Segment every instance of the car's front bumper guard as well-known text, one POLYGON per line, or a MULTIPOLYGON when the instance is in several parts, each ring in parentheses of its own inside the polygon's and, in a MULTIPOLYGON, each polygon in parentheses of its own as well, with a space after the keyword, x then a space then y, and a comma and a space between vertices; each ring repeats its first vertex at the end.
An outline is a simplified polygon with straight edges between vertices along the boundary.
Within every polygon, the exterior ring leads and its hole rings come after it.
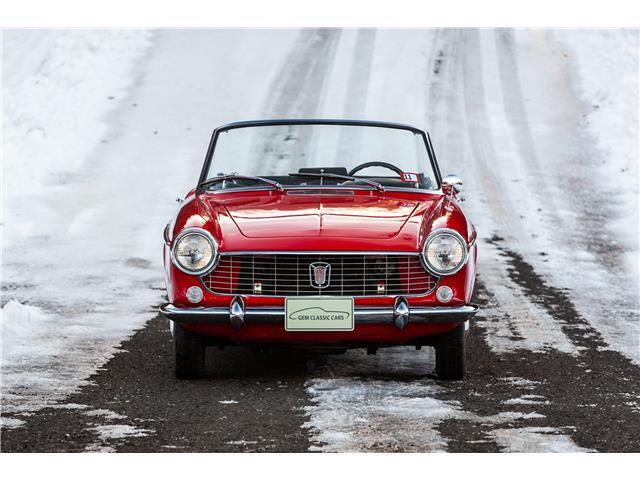
MULTIPOLYGON (((393 308, 355 308, 354 313, 355 324, 394 324, 397 328, 402 329, 409 323, 459 323, 467 320, 477 313, 479 307, 473 304, 449 307, 409 307, 408 302, 403 297, 398 297, 393 308)), ((173 321, 189 323, 214 324, 230 323, 235 329, 240 329, 246 323, 256 324, 273 323, 284 323, 285 310, 281 308, 245 308, 245 303, 241 297, 235 297, 229 307, 200 307, 182 308, 169 304, 165 304, 160 307, 160 312, 173 321)))

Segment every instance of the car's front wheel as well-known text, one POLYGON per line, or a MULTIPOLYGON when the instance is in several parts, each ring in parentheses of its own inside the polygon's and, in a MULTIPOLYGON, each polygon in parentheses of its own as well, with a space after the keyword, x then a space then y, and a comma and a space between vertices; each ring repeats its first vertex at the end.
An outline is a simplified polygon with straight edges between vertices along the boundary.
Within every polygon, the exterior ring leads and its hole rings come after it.
POLYGON ((460 380, 464 378, 466 365, 465 332, 465 327, 463 322, 453 330, 442 335, 435 346, 436 358, 436 373, 438 377, 444 380, 460 380))
POLYGON ((175 374, 177 379, 196 379, 202 377, 204 372, 206 344, 201 336, 193 332, 188 331, 176 323, 174 329, 175 361, 175 374))

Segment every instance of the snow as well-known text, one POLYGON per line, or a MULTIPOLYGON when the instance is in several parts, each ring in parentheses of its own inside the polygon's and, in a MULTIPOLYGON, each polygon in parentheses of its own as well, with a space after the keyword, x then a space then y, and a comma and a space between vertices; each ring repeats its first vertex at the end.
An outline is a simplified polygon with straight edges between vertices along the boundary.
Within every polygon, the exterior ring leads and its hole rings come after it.
MULTIPOLYGON (((120 288, 113 282, 106 288, 103 274, 118 275, 105 261, 114 253, 104 244, 97 248, 88 246, 103 234, 92 230, 105 220, 90 203, 99 203, 99 186, 88 184, 84 169, 88 168, 92 177, 96 177, 95 149, 108 133, 108 114, 117 108, 136 79, 132 71, 138 60, 150 45, 150 33, 144 30, 2 31, 2 185, 3 225, 2 393, 6 412, 26 402, 32 406, 51 404, 75 388, 114 352, 114 347, 135 328, 139 328, 151 315, 139 309, 126 316, 114 312, 112 306, 120 288)), ((156 293, 150 295, 145 287, 139 298, 149 305, 159 297, 156 293)), ((133 284, 141 280, 134 272, 133 284)))
POLYGON ((553 33, 561 42, 565 43, 573 54, 571 62, 577 78, 576 91, 584 102, 588 112, 582 124, 596 140, 601 159, 598 173, 610 194, 617 211, 614 222, 617 239, 625 244, 628 267, 638 272, 638 204, 640 196, 639 182, 638 105, 638 50, 640 46, 638 30, 623 29, 613 30, 559 30, 553 33))
POLYGON ((536 395, 524 395, 518 398, 509 399, 503 402, 506 405, 543 405, 551 403, 547 400, 546 400, 544 396, 536 395))
POLYGON ((33 307, 34 329, 23 328, 15 320, 3 327, 3 345, 10 345, 2 355, 2 395, 4 412, 33 410, 57 403, 86 383, 88 378, 116 352, 119 344, 157 314, 156 306, 163 300, 162 229, 176 209, 175 199, 193 187, 213 127, 239 118, 256 117, 269 83, 298 32, 294 31, 142 31, 32 30, 2 32, 2 155, 2 224, 2 305, 33 307), (259 77, 268 81, 247 90, 246 79, 259 77), (204 82, 195 86, 194 77, 204 82))
POLYGON ((491 281, 490 285, 492 296, 483 310, 483 314, 494 321, 487 321, 481 323, 488 333, 487 342, 496 353, 506 353, 524 349, 534 352, 543 353, 551 349, 565 353, 574 354, 577 350, 562 331, 562 325, 552 318, 547 311, 532 302, 524 292, 512 284, 508 277, 508 266, 505 257, 501 255, 494 245, 486 244, 482 250, 482 255, 487 257, 482 262, 481 278, 485 278, 491 281))
POLYGON ((95 431, 103 442, 107 442, 111 440, 132 437, 139 437, 148 435, 151 430, 137 428, 130 425, 122 424, 114 424, 112 425, 105 425, 93 427, 89 430, 95 431))
MULTIPOLYGON (((546 417, 534 411, 501 411, 493 415, 479 415, 464 410, 459 402, 439 399, 439 395, 447 389, 426 376, 434 367, 434 351, 429 348, 419 351, 406 347, 394 347, 380 350, 372 357, 360 351, 351 351, 340 357, 330 357, 326 364, 312 366, 313 377, 305 386, 314 404, 305 408, 309 418, 304 426, 309 430, 313 444, 310 450, 326 452, 362 452, 366 451, 441 452, 447 451, 449 442, 442 422, 450 418, 484 426, 491 436, 502 429, 490 430, 499 425, 507 432, 511 432, 506 427, 516 421, 541 421, 546 417)), ((509 447, 520 452, 538 451, 543 442, 570 443, 563 433, 548 431, 544 438, 537 441, 515 443, 509 447)), ((543 403, 538 395, 524 395, 524 400, 536 398, 535 404, 543 403)))
POLYGON ((4 429, 9 429, 18 428, 24 425, 25 421, 23 420, 11 417, 7 417, 3 415, 3 416, 0 417, 0 426, 4 429))
POLYGON ((311 416, 308 426, 312 426, 319 432, 313 436, 313 441, 327 444, 323 451, 426 451, 446 451, 446 441, 435 428, 438 423, 447 418, 457 418, 460 414, 459 410, 449 403, 437 400, 431 397, 437 388, 433 385, 409 384, 388 380, 368 382, 347 377, 348 378, 316 380, 309 385, 308 392, 321 407, 307 409, 311 416))
POLYGON ((5 248, 10 246, 22 235, 35 233, 41 225, 36 224, 20 207, 30 197, 43 191, 63 188, 82 165, 88 161, 92 148, 104 138, 108 128, 104 116, 118 105, 116 99, 125 96, 128 88, 134 81, 130 71, 134 63, 150 45, 150 33, 143 30, 46 30, 2 31, 3 95, 3 172, 6 179, 3 185, 4 229, 5 248))
MULTIPOLYGON (((574 76, 574 87, 585 106, 586 114, 581 125, 596 142, 598 154, 598 169, 593 173, 605 194, 606 201, 611 203, 612 212, 607 222, 610 230, 609 239, 613 248, 622 245, 623 267, 610 272, 604 285, 617 292, 609 301, 621 314, 601 310, 588 317, 591 323, 603 333, 613 348, 620 350, 640 364, 640 262, 639 251, 640 225, 639 116, 638 110, 639 98, 638 84, 640 39, 638 30, 624 29, 610 29, 604 30, 590 29, 586 30, 554 30, 554 36, 567 45, 574 76), (621 300, 622 296, 629 296, 629 301, 621 300)), ((586 299, 581 306, 587 311, 586 299)))
POLYGON ((11 365, 11 360, 20 361, 21 357, 28 356, 35 349, 41 350, 48 347, 48 353, 53 354, 63 347, 60 343, 53 344, 38 336, 38 332, 46 331, 47 325, 54 321, 53 316, 46 313, 39 307, 21 304, 18 300, 10 300, 0 311, 0 319, 2 327, 2 346, 3 366, 11 365))
POLYGON ((508 453, 517 452, 540 453, 567 453, 590 452, 594 451, 577 446, 571 439, 569 435, 563 434, 557 429, 549 427, 523 427, 525 428, 503 429, 496 429, 491 432, 497 443, 502 447, 502 451, 508 453))
POLYGON ((227 441, 226 444, 231 445, 236 445, 240 446, 253 445, 258 443, 257 441, 241 440, 236 440, 232 441, 227 441))
POLYGON ((484 323, 491 346, 499 353, 523 347, 539 353, 548 347, 567 353, 580 351, 562 332, 562 321, 541 310, 541 298, 535 303, 528 293, 506 275, 510 260, 487 239, 496 234, 503 239, 501 245, 520 254, 548 284, 565 291, 580 316, 600 333, 607 345, 636 362, 640 362, 640 300, 638 296, 638 186, 637 166, 638 162, 637 95, 638 68, 637 33, 614 30, 599 32, 531 30, 466 31, 461 35, 467 43, 461 60, 463 77, 460 94, 455 90, 447 94, 462 96, 462 100, 452 98, 448 109, 434 113, 435 128, 431 130, 446 171, 464 171, 466 202, 463 206, 475 223, 480 236, 479 277, 504 308, 517 307, 509 323, 524 339, 510 340, 504 326, 484 323), (453 137, 449 123, 467 121, 468 139, 453 137), (613 187, 621 175, 617 169, 621 161, 630 168, 623 187, 613 187), (597 87, 607 92, 607 102, 585 97, 597 87), (627 122, 625 138, 614 152, 611 146, 619 140, 618 123, 627 122), (587 124, 600 121, 597 135, 587 124), (551 332, 548 340, 540 337, 540 329, 551 332), (584 38, 591 37, 588 48, 579 46, 584 38), (627 93, 617 95, 609 91, 618 87, 627 93), (595 114, 592 104, 600 105, 595 114), (611 158, 623 150, 619 158, 611 158), (602 63, 603 69, 592 66, 602 63))
POLYGON ((310 429, 313 441, 323 445, 318 449, 329 452, 386 451, 446 451, 447 441, 435 427, 445 419, 465 417, 458 404, 439 400, 433 397, 441 388, 431 382, 393 380, 395 376, 402 375, 411 376, 416 374, 423 375, 433 366, 433 353, 431 349, 414 352, 409 357, 405 348, 391 348, 373 357, 365 355, 358 351, 349 352, 338 360, 330 360, 330 365, 319 369, 316 373, 330 372, 330 377, 318 376, 307 383, 307 391, 315 404, 305 409, 310 418, 305 426, 310 429), (367 372, 376 372, 375 376, 367 375, 367 372))
POLYGON ((543 382, 522 378, 520 377, 504 377, 499 379, 499 380, 514 386, 517 386, 528 390, 537 388, 535 387, 539 385, 543 382))
POLYGON ((143 437, 153 433, 153 430, 140 428, 125 424, 110 424, 108 425, 99 425, 86 429, 98 435, 99 441, 91 443, 85 447, 85 452, 116 453, 115 445, 120 440, 133 437, 143 437))
POLYGON ((118 414, 110 410, 104 409, 95 409, 90 411, 82 412, 86 415, 91 416, 97 416, 102 417, 107 420, 117 420, 126 418, 126 416, 118 414))

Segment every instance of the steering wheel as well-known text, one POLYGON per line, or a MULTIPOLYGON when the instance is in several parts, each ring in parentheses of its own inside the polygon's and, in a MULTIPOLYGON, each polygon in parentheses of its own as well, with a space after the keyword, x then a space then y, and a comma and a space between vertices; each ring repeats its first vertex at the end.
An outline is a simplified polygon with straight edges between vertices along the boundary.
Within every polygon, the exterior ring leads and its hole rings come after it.
POLYGON ((373 161, 358 165, 349 171, 348 174, 350 176, 354 176, 354 174, 366 168, 375 166, 380 167, 386 168, 396 173, 400 176, 403 174, 403 171, 395 165, 389 163, 377 161, 373 161))

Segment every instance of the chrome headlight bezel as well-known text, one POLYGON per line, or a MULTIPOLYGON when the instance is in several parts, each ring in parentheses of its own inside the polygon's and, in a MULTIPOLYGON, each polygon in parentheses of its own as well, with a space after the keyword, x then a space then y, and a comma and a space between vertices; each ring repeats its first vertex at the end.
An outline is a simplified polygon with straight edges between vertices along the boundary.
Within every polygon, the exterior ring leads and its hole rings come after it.
POLYGON ((440 228, 432 231, 429 235, 424 243, 421 256, 423 262, 426 268, 433 273, 440 276, 447 276, 452 275, 460 271, 466 264, 468 257, 468 245, 464 238, 455 230, 447 228, 440 228), (429 261, 427 253, 430 244, 438 237, 443 235, 450 236, 456 239, 461 245, 463 254, 460 262, 454 269, 446 270, 439 269, 432 265, 429 261))
POLYGON ((174 266, 184 273, 191 275, 199 276, 212 270, 215 266, 219 257, 218 244, 212 235, 207 231, 205 229, 193 227, 184 229, 175 238, 171 250, 171 259, 174 266), (177 258, 175 253, 180 241, 190 235, 198 235, 202 237, 210 243, 212 252, 211 258, 203 268, 195 270, 191 270, 180 263, 177 258))

